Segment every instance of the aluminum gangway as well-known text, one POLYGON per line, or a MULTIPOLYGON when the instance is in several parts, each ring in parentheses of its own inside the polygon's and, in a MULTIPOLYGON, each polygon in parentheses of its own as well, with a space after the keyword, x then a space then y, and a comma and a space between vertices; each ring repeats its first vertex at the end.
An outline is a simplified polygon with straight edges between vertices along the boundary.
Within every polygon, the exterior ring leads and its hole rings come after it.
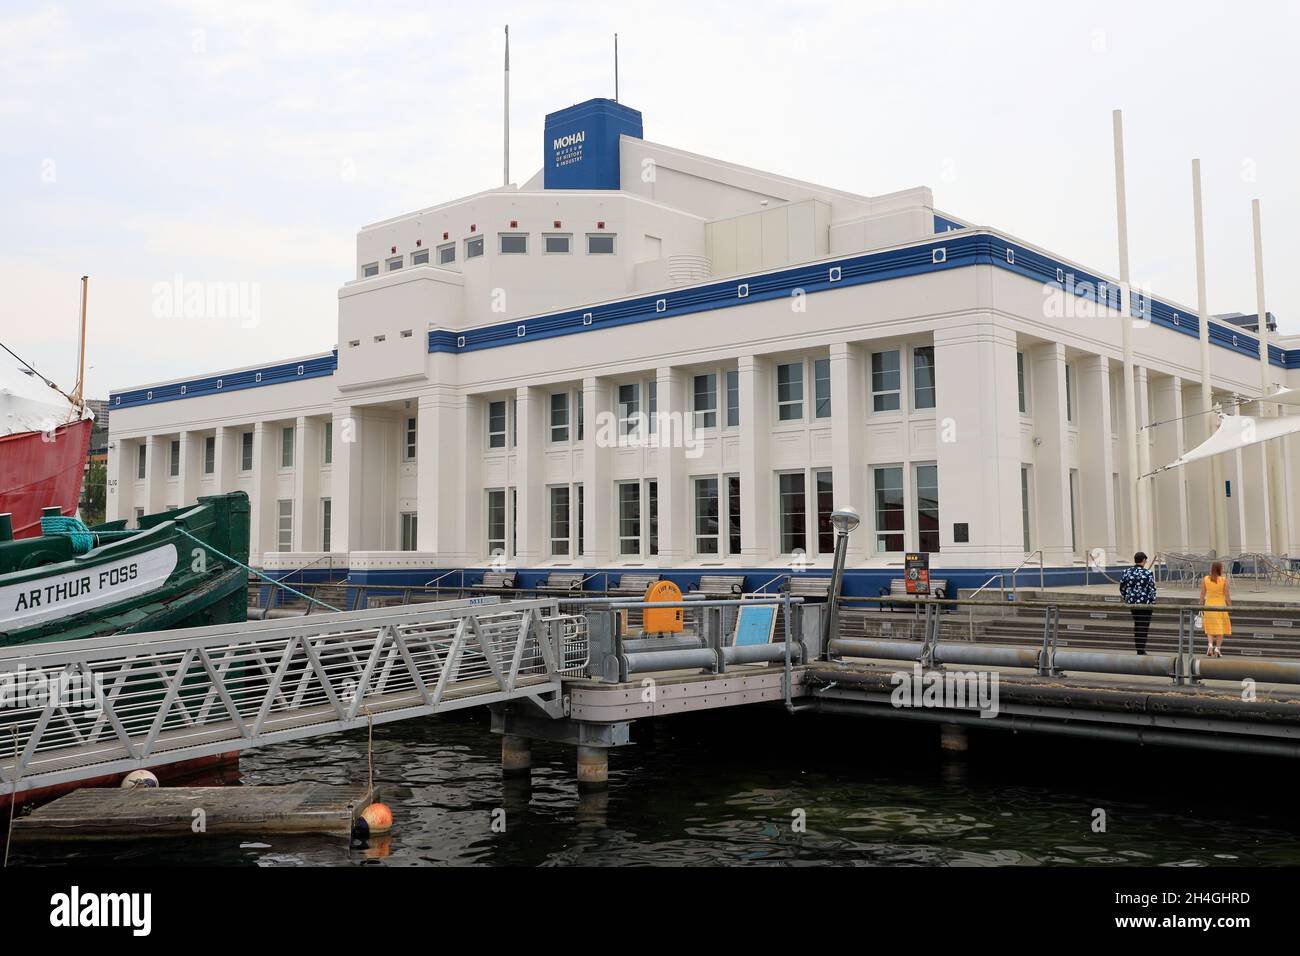
POLYGON ((582 674, 589 657, 586 618, 561 612, 557 598, 502 602, 494 596, 468 600, 22 646, 0 648, 0 794, 7 795, 149 767, 235 752, 270 744, 503 701, 530 698, 551 717, 563 717, 562 678, 582 674))

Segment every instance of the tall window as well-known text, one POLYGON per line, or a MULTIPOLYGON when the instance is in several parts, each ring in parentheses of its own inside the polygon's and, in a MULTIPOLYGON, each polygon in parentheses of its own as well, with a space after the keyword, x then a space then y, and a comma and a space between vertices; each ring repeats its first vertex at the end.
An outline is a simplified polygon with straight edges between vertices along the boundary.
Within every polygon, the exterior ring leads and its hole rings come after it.
POLYGON ((742 550, 741 523, 741 478, 737 475, 727 476, 728 553, 733 556, 741 554, 742 550))
POLYGON ((417 446, 418 426, 416 417, 406 417, 405 424, 404 460, 409 461, 415 461, 417 454, 417 446))
POLYGON ((203 474, 213 474, 215 471, 215 436, 206 436, 204 442, 203 474))
POLYGON ((699 429, 714 429, 717 425, 717 374, 709 373, 694 376, 693 385, 693 400, 694 428, 699 429))
POLYGON ((418 521, 417 514, 413 512, 400 512, 401 542, 400 551, 415 551, 417 547, 417 525, 418 521))
POLYGON ((294 464, 294 436, 295 430, 293 426, 288 426, 281 429, 282 436, 281 449, 281 467, 286 468, 291 468, 294 464))
POLYGON ((147 472, 147 447, 143 442, 138 446, 137 461, 137 479, 145 479, 147 472))
POLYGON ((1020 414, 1027 414, 1027 402, 1025 368, 1025 354, 1018 351, 1016 356, 1017 368, 1018 406, 1020 414))
POLYGON ((733 369, 726 372, 726 390, 727 396, 726 427, 738 427, 740 423, 739 404, 739 377, 738 370, 733 369))
POLYGON ((648 541, 648 553, 652 556, 658 555, 658 497, 657 480, 647 480, 648 541))
POLYGON ((835 547, 835 537, 831 516, 834 509, 833 481, 831 469, 815 471, 817 515, 817 542, 818 554, 832 554, 835 547))
POLYGON ((178 477, 180 470, 180 440, 171 440, 169 450, 169 477, 178 477))
POLYGON ((569 490, 568 486, 557 486, 549 488, 551 555, 556 556, 566 556, 570 554, 570 521, 569 490))
POLYGON ((585 394, 580 391, 576 397, 576 440, 580 442, 584 440, 585 426, 585 394))
POLYGON ((639 481, 617 483, 617 501, 619 526, 618 531, 620 555, 641 555, 641 486, 639 481))
POLYGON ((486 492, 487 498, 487 542, 486 540, 488 556, 505 553, 506 525, 506 493, 504 489, 490 489, 486 492))
POLYGON ((1069 481, 1071 546, 1073 551, 1077 553, 1079 549, 1077 539, 1078 482, 1079 472, 1075 469, 1070 469, 1068 475, 1069 481))
POLYGON ((332 465, 333 449, 333 423, 331 419, 323 424, 323 465, 332 465))
POLYGON ((719 553, 719 518, 718 479, 710 476, 694 478, 695 532, 695 552, 702 555, 715 555, 719 553))
POLYGON ((905 550, 904 539, 905 513, 903 486, 903 469, 899 467, 879 467, 873 469, 875 506, 876 552, 900 552, 905 550))
POLYGON ((618 405, 619 435, 633 437, 639 435, 639 416, 640 408, 638 383, 619 385, 618 394, 618 405))
POLYGON ((658 424, 657 415, 657 379, 652 378, 647 383, 647 422, 648 434, 653 435, 657 434, 657 428, 658 424))
POLYGON ((830 362, 829 358, 814 359, 814 381, 815 415, 817 419, 831 418, 831 389, 830 362))
POLYGON ((293 499, 280 499, 277 503, 277 551, 282 552, 292 551, 293 525, 293 499))
POLYGON ((1066 410, 1066 417, 1068 422, 1074 422, 1073 405, 1073 386, 1071 370, 1071 366, 1067 363, 1064 367, 1065 388, 1066 410))
POLYGON ((325 552, 330 552, 331 548, 332 513, 332 500, 328 497, 321 498, 321 550, 325 552))
POLYGON ((936 553, 940 550, 938 481, 937 480, 937 465, 930 464, 915 466, 917 521, 917 536, 918 550, 922 552, 936 553))
POLYGON ((777 393, 778 421, 798 421, 803 419, 803 362, 781 364, 777 366, 777 393))
POLYGON ((918 346, 913 349, 913 373, 914 409, 930 409, 936 406, 934 346, 918 346))
POLYGON ((504 448, 506 444, 506 402, 502 400, 489 402, 488 415, 488 445, 489 449, 504 448))
POLYGON ((241 471, 251 471, 253 467, 254 451, 254 432, 245 432, 241 434, 241 471))
POLYGON ((512 486, 509 490, 510 510, 510 557, 517 556, 518 552, 517 546, 518 516, 518 498, 517 487, 512 486))
POLYGON ((1030 496, 1031 474, 1030 466, 1022 465, 1020 471, 1022 526, 1023 549, 1026 554, 1030 553, 1032 549, 1031 528, 1031 500, 1030 496))
POLYGON ((872 353, 872 387, 873 411, 878 412, 900 410, 900 371, 899 352, 895 350, 872 353))
POLYGON ((803 472, 783 473, 778 476, 780 529, 780 553, 787 554, 806 550, 806 519, 805 476, 803 472))
POLYGON ((569 395, 566 391, 550 394, 550 441, 560 443, 567 443, 569 439, 569 395))
POLYGON ((576 523, 577 527, 576 542, 577 555, 581 557, 585 552, 585 506, 584 485, 580 483, 575 485, 576 501, 576 523))

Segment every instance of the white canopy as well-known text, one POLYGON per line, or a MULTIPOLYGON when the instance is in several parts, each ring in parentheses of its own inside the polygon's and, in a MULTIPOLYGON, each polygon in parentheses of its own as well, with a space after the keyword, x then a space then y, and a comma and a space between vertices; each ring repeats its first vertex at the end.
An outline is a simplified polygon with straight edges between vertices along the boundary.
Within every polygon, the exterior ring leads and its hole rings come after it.
POLYGON ((0 437, 25 432, 45 432, 83 417, 65 396, 45 383, 42 379, 9 355, 2 355, 0 359, 0 437))
MULTIPOLYGON (((1173 462, 1157 470, 1158 473, 1213 456, 1288 435, 1300 433, 1300 416, 1287 416, 1272 418, 1263 418, 1235 415, 1223 415, 1221 419, 1219 428, 1211 437, 1173 462)), ((1295 395, 1295 399, 1281 398, 1281 392, 1268 396, 1267 401, 1280 401, 1286 404, 1300 404, 1300 393, 1295 390, 1284 390, 1295 395)))

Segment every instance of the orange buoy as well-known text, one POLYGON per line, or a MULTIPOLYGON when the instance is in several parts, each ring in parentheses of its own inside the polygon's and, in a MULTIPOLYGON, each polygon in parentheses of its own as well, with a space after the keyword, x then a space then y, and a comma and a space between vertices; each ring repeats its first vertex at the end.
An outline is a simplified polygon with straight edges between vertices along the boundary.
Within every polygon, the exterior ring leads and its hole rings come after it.
POLYGON ((385 833, 392 829, 393 819, 391 809, 385 804, 376 802, 369 805, 362 811, 361 818, 365 820, 370 833, 385 833))
MULTIPOLYGON (((643 611, 642 629, 644 633, 680 633, 683 629, 684 613, 682 608, 673 608, 653 609, 648 607, 643 611)), ((645 602, 677 603, 682 601, 682 595, 679 587, 671 581, 657 581, 649 587, 644 598, 645 602)))

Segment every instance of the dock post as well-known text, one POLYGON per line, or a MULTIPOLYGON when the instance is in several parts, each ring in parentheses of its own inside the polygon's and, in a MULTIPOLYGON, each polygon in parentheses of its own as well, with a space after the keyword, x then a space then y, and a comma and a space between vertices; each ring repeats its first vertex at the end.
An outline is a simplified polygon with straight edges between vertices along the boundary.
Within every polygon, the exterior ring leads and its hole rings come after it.
POLYGON ((968 741, 966 729, 961 725, 943 722, 940 726, 941 734, 941 747, 943 751, 950 753, 965 753, 968 749, 968 741))
POLYGON ((598 789, 606 787, 608 783, 608 748, 579 745, 577 749, 577 776, 579 789, 598 789))
POLYGON ((508 776, 518 776, 529 775, 531 768, 531 743, 530 738, 508 734, 502 734, 501 763, 503 775, 508 776))

